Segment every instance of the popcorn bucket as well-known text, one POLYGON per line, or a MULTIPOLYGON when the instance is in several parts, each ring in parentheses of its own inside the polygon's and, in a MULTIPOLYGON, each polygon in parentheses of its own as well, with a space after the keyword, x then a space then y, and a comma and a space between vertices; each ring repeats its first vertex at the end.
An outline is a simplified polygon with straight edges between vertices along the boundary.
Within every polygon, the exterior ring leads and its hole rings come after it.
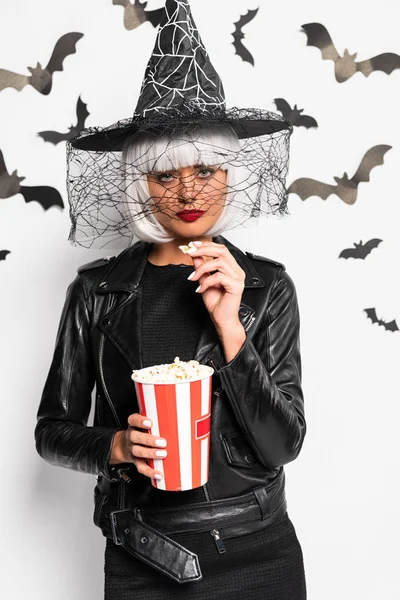
POLYGON ((141 415, 149 417, 152 421, 153 425, 149 432, 153 435, 163 437, 167 442, 167 457, 163 459, 147 459, 150 467, 158 470, 164 475, 162 480, 152 479, 152 485, 159 489, 170 491, 180 491, 192 489, 204 485, 208 480, 209 460, 212 383, 213 368, 201 364, 201 369, 204 375, 188 380, 160 383, 140 380, 144 374, 155 367, 149 367, 136 371, 136 376, 132 374, 139 406, 139 411, 141 415))

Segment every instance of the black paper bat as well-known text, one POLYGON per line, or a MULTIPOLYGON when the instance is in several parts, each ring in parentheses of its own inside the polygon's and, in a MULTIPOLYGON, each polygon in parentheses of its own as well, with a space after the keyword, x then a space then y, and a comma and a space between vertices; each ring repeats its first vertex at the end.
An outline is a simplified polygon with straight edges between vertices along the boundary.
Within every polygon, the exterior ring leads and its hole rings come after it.
POLYGON ((382 319, 378 319, 376 313, 376 309, 374 308, 370 308, 368 309, 364 309, 367 315, 367 318, 370 318, 373 324, 377 322, 379 326, 383 326, 387 331, 398 331, 399 329, 395 320, 389 321, 391 322, 386 322, 382 319))
POLYGON ((337 185, 332 185, 308 178, 301 178, 294 181, 288 189, 288 193, 293 193, 298 194, 303 201, 311 196, 318 196, 325 201, 332 193, 336 195, 347 204, 354 204, 357 198, 358 186, 360 182, 368 182, 371 170, 378 165, 384 164, 383 158, 385 154, 392 147, 387 145, 378 145, 371 148, 365 153, 357 170, 353 177, 350 180, 345 172, 342 178, 334 177, 337 185))
POLYGON ((360 259, 364 259, 371 253, 372 249, 377 248, 382 241, 381 239, 374 238, 363 244, 361 239, 359 243, 353 242, 354 248, 346 248, 339 254, 339 258, 344 258, 346 259, 351 258, 360 259))
POLYGON ((47 210, 54 206, 58 206, 64 209, 64 204, 60 194, 55 188, 48 186, 35 186, 29 187, 25 186, 21 186, 20 191, 24 198, 26 203, 33 201, 37 202, 41 205, 43 209, 47 210))
POLYGON ((133 30, 148 20, 154 27, 158 27, 161 21, 162 16, 165 10, 164 7, 162 8, 146 12, 147 2, 140 2, 140 0, 135 0, 134 5, 128 0, 113 0, 113 5, 120 5, 124 7, 124 25, 127 30, 133 30))
POLYGON ((21 186, 20 183, 26 177, 19 177, 16 170, 10 175, 8 174, 3 155, 0 149, 0 199, 9 198, 19 193, 22 194, 26 203, 33 201, 36 201, 46 210, 53 206, 58 206, 64 209, 64 204, 60 194, 55 188, 48 186, 35 186, 31 187, 25 186, 21 186))
POLYGON ((6 250, 1 250, 0 253, 0 261, 5 260, 8 254, 10 254, 10 251, 6 250))
POLYGON ((303 109, 298 109, 295 103, 293 110, 285 99, 281 98, 275 98, 274 102, 278 111, 281 112, 282 116, 287 120, 291 122, 293 126, 297 126, 298 127, 303 126, 307 128, 318 127, 317 121, 312 117, 308 115, 302 115, 303 109))
POLYGON ((384 53, 363 61, 356 62, 355 60, 357 53, 351 55, 346 48, 343 57, 339 55, 325 26, 319 23, 309 23, 301 26, 307 36, 307 46, 312 46, 316 47, 321 51, 323 60, 332 60, 335 65, 335 76, 337 81, 341 83, 352 77, 356 72, 360 72, 367 78, 373 71, 382 71, 389 75, 394 70, 400 68, 400 56, 394 53, 384 53))
POLYGON ((54 72, 63 70, 63 61, 67 56, 76 52, 76 42, 83 37, 83 33, 71 32, 62 36, 57 42, 55 46, 48 65, 43 69, 38 61, 36 68, 27 67, 32 76, 21 75, 4 69, 0 69, 0 91, 8 87, 14 88, 19 92, 28 84, 35 88, 39 92, 44 95, 48 95, 52 87, 52 76, 54 72))
POLYGON ((243 27, 253 20, 257 13, 259 9, 259 8, 254 10, 250 10, 244 15, 242 15, 238 21, 234 23, 235 27, 235 31, 232 33, 234 40, 232 43, 235 49, 235 54, 238 54, 243 60, 243 61, 251 63, 254 67, 254 59, 248 49, 243 45, 242 41, 245 36, 242 30, 243 27))
POLYGON ((42 137, 44 141, 53 143, 55 146, 59 143, 70 139, 78 134, 85 126, 85 120, 90 114, 87 110, 87 105, 81 101, 81 97, 79 97, 77 103, 76 111, 77 113, 77 123, 75 126, 71 125, 67 133, 61 133, 54 131, 43 131, 38 133, 38 136, 42 137))

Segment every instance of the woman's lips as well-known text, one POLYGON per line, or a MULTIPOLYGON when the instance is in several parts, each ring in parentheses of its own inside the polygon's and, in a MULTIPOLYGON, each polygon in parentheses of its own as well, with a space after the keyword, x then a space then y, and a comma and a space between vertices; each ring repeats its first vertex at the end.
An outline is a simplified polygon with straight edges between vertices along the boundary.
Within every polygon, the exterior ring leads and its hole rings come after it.
POLYGON ((204 211, 196 210, 193 210, 189 211, 181 211, 177 213, 176 214, 177 217, 187 222, 192 222, 196 220, 201 217, 204 213, 204 211))

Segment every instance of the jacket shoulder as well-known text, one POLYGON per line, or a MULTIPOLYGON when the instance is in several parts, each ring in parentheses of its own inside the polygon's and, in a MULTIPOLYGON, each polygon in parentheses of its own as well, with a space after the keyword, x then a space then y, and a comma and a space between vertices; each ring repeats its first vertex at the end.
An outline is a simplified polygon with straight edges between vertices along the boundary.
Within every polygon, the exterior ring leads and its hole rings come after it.
POLYGON ((285 265, 282 263, 263 256, 257 255, 250 252, 246 251, 246 255, 255 260, 258 260, 269 263, 281 268, 286 269, 285 265))
POLYGON ((87 271, 111 264, 111 262, 117 257, 113 256, 105 256, 107 257, 100 258, 85 264, 78 267, 77 271, 79 275, 87 271))

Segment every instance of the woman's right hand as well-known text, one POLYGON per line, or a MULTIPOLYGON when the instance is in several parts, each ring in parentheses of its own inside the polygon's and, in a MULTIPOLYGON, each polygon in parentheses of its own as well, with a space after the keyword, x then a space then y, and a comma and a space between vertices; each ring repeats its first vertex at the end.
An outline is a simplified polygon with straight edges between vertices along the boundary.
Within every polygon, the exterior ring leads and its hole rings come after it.
POLYGON ((128 417, 128 429, 116 433, 111 454, 110 464, 115 464, 121 462, 133 462, 140 473, 151 478, 162 479, 162 475, 161 471, 153 469, 147 464, 146 459, 164 459, 167 455, 165 448, 167 444, 166 440, 157 436, 152 435, 140 430, 145 430, 151 428, 152 424, 150 419, 141 415, 137 412, 128 417))

